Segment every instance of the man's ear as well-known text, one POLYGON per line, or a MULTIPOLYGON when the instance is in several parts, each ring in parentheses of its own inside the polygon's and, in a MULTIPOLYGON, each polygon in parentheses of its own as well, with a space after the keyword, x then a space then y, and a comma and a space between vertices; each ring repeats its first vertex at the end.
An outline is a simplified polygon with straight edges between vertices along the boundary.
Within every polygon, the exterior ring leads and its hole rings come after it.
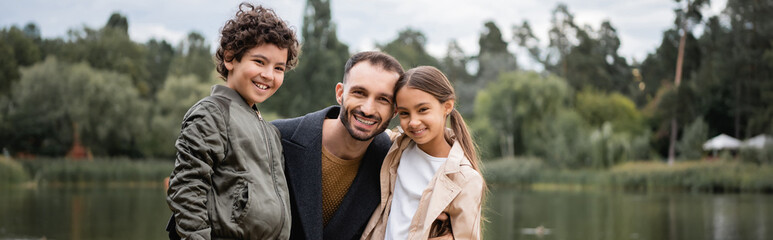
POLYGON ((344 91, 344 87, 343 83, 340 82, 336 84, 336 89, 335 87, 336 95, 336 100, 339 105, 342 105, 342 98, 344 91))
POLYGON ((454 99, 449 99, 451 100, 448 100, 442 104, 446 115, 449 115, 452 111, 454 109, 455 101, 454 99))
POLYGON ((229 72, 232 71, 233 71, 233 61, 235 60, 233 54, 234 56, 233 51, 226 50, 224 53, 224 57, 223 61, 226 68, 229 72))

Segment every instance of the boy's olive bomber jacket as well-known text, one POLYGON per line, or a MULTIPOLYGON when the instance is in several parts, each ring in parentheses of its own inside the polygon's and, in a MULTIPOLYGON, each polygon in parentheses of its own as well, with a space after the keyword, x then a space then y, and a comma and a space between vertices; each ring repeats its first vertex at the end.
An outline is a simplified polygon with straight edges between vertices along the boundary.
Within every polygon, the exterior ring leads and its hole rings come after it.
POLYGON ((181 133, 175 144, 177 155, 167 194, 167 202, 173 213, 177 233, 184 239, 289 239, 291 219, 288 187, 284 172, 284 161, 280 136, 276 127, 262 119, 256 108, 250 107, 235 90, 222 85, 215 85, 210 96, 201 100, 188 110, 183 120, 181 133))

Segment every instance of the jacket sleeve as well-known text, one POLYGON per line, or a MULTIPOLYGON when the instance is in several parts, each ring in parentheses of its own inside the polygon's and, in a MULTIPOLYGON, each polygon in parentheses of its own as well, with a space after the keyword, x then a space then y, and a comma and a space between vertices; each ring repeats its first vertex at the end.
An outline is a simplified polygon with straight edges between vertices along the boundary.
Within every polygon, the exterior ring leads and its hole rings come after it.
POLYGON ((201 101, 190 109, 183 120, 181 133, 175 144, 177 155, 174 169, 171 176, 167 193, 167 202, 175 217, 177 233, 184 239, 211 239, 211 228, 207 205, 207 194, 212 190, 212 181, 213 165, 224 157, 226 153, 227 129, 222 113, 213 102, 201 101))
POLYGON ((453 233, 455 239, 481 239, 480 225, 481 223, 481 208, 484 182, 482 176, 474 170, 469 174, 469 179, 466 183, 457 197, 453 201, 448 210, 448 213, 451 220, 451 226, 453 233))

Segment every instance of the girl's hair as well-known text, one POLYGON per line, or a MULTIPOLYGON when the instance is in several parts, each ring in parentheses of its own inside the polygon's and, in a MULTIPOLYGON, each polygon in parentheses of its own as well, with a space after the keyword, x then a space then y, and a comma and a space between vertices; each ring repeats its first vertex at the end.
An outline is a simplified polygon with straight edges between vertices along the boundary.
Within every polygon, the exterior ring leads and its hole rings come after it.
MULTIPOLYGON (((399 79, 395 87, 395 97, 398 91, 404 87, 414 88, 430 94, 442 103, 447 101, 456 99, 455 92, 450 82, 444 74, 436 68, 431 66, 421 66, 408 70, 403 77, 399 79)), ((479 159, 477 155, 476 147, 468 130, 467 126, 459 112, 454 108, 450 114, 450 121, 451 127, 464 152, 465 157, 469 159, 473 168, 481 173, 479 159)), ((450 136, 446 136, 447 141, 450 136)))

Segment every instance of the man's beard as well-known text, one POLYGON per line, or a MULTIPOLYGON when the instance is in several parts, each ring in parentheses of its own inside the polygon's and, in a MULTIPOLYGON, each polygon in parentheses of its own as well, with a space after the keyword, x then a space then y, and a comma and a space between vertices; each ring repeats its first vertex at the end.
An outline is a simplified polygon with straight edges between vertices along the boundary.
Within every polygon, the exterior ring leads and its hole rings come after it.
POLYGON ((355 109, 351 111, 353 115, 358 115, 369 118, 377 120, 379 122, 380 126, 376 128, 374 132, 369 135, 358 134, 358 130, 354 129, 354 128, 349 120, 350 114, 346 107, 341 104, 341 111, 339 115, 339 118, 344 126, 347 130, 350 135, 355 139, 361 141, 366 141, 370 140, 377 135, 385 131, 388 126, 388 122, 383 122, 380 116, 376 115, 367 116, 361 111, 355 109))

